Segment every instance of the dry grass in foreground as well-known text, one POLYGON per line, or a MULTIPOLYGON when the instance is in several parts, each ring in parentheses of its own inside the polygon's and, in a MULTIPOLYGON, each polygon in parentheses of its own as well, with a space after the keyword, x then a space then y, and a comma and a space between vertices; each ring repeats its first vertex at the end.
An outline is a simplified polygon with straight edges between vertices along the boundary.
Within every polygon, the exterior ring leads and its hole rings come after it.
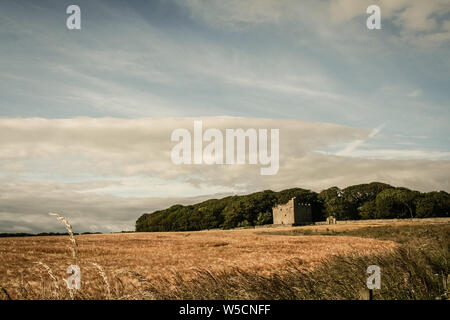
POLYGON ((74 256, 67 246, 72 244, 65 236, 45 237, 9 238, 0 239, 0 287, 0 298, 23 299, 249 299, 357 299, 365 286, 367 265, 376 264, 382 268, 382 289, 375 297, 385 299, 432 299, 445 294, 437 278, 448 276, 448 245, 449 223, 435 225, 403 225, 396 227, 339 226, 314 228, 308 227, 293 228, 228 230, 170 233, 148 233, 75 236, 77 247, 77 257, 82 273, 82 287, 80 291, 68 290, 63 280, 69 276, 65 272, 67 266, 74 263, 74 256))

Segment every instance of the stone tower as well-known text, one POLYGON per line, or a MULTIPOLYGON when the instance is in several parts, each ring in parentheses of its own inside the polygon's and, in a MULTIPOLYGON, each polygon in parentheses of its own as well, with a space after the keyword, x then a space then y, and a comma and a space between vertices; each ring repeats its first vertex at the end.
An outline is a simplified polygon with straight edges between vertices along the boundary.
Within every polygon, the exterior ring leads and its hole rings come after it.
POLYGON ((312 224, 312 212, 310 204, 302 203, 300 202, 294 197, 285 204, 279 205, 273 208, 273 223, 276 225, 297 225, 312 224))

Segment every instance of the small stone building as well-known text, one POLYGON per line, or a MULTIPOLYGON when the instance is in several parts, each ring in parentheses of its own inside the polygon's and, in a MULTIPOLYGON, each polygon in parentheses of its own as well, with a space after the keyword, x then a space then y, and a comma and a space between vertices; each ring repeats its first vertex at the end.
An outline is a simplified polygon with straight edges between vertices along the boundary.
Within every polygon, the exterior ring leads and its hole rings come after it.
POLYGON ((336 224, 336 218, 333 216, 329 216, 328 218, 327 216, 326 223, 327 224, 336 224))
POLYGON ((273 223, 276 225, 297 225, 312 224, 312 212, 310 204, 302 203, 300 202, 294 197, 285 204, 277 206, 273 208, 273 223))

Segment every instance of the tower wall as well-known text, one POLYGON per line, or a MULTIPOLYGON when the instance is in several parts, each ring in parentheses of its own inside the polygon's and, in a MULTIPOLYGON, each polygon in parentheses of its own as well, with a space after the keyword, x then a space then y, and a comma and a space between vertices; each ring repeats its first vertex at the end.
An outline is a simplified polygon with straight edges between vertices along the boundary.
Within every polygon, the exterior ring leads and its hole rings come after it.
POLYGON ((293 198, 285 204, 277 206, 273 208, 273 223, 276 225, 296 225, 307 224, 312 223, 312 213, 311 206, 308 204, 301 203, 296 200, 296 198, 293 198))

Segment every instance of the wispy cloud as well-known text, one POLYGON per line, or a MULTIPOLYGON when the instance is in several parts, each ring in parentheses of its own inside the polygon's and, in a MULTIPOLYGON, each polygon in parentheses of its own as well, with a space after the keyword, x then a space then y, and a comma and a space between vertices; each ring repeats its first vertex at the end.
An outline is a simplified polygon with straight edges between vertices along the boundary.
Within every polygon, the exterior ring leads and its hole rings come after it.
POLYGON ((407 94, 407 96, 412 97, 418 97, 422 95, 422 90, 418 89, 415 90, 407 94))
POLYGON ((355 140, 350 143, 343 149, 337 152, 336 151, 336 155, 341 156, 352 156, 357 148, 369 140, 377 135, 385 126, 387 122, 385 122, 370 132, 366 139, 359 139, 355 140))
POLYGON ((383 19, 383 23, 389 23, 396 26, 398 30, 394 38, 414 44, 441 45, 450 41, 450 28, 446 20, 450 10, 450 0, 442 0, 425 1, 417 0, 371 0, 363 1, 359 0, 297 1, 278 1, 270 0, 256 1, 252 0, 236 1, 214 1, 190 0, 186 1, 179 1, 181 5, 185 6, 190 9, 192 16, 216 27, 223 28, 231 28, 235 30, 251 28, 263 24, 277 25, 287 23, 301 25, 298 21, 306 21, 313 24, 321 30, 320 35, 330 34, 329 30, 350 23, 355 23, 356 17, 366 18, 366 7, 374 4, 380 6, 383 19))
POLYGON ((363 150, 354 150, 344 155, 351 157, 367 158, 376 159, 418 159, 439 160, 441 159, 446 160, 450 159, 450 152, 429 151, 425 150, 409 149, 365 149, 363 150))

